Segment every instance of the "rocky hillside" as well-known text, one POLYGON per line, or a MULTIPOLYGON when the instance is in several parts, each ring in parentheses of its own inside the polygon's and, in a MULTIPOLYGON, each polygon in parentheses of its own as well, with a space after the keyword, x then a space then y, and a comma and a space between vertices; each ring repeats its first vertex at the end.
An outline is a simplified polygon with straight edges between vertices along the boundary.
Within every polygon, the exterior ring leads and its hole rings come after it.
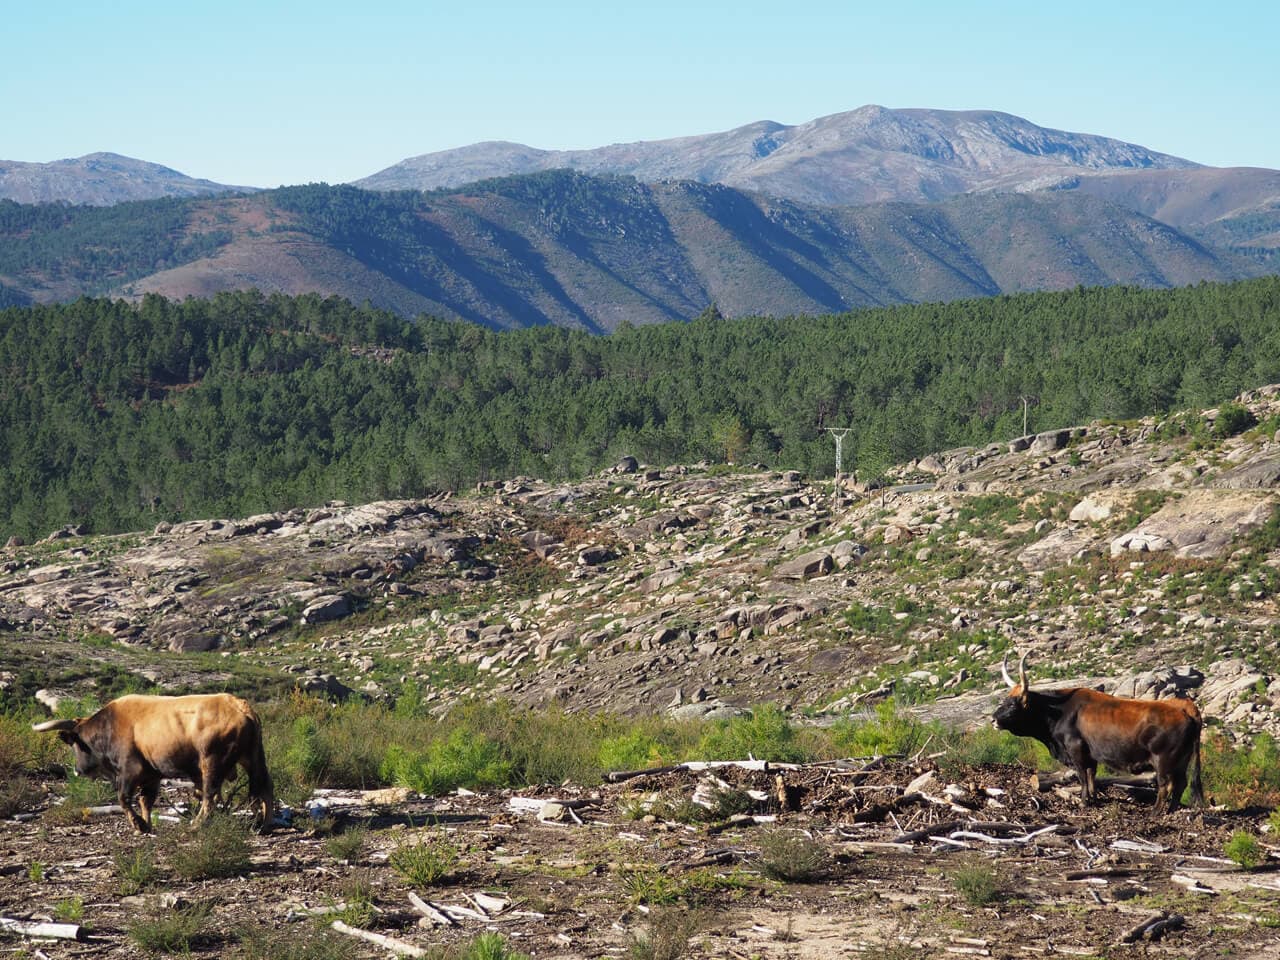
POLYGON ((33 546, 9 545, 0 557, 0 624, 5 680, 69 691, 86 682, 115 684, 131 673, 162 685, 300 686, 338 696, 381 697, 416 676, 441 704, 472 694, 580 710, 669 711, 702 716, 768 701, 820 716, 893 697, 930 715, 970 724, 987 716, 1005 651, 1028 652, 1034 682, 1070 677, 1140 696, 1193 691, 1210 717, 1236 730, 1277 730, 1280 526, 1275 489, 1280 473, 1280 387, 1269 386, 1216 410, 1122 423, 1097 422, 974 449, 949 450, 900 468, 897 485, 870 492, 774 473, 708 466, 645 466, 626 459, 599 476, 558 487, 520 479, 490 484, 464 496, 315 508, 246 518, 191 522, 130 536, 86 538, 65 530, 33 546))
POLYGON ((250 190, 255 188, 230 186, 203 179, 195 179, 162 165, 106 152, 96 152, 77 158, 40 163, 0 160, 0 198, 23 203, 61 203, 106 206, 128 201, 172 197, 192 197, 250 190))

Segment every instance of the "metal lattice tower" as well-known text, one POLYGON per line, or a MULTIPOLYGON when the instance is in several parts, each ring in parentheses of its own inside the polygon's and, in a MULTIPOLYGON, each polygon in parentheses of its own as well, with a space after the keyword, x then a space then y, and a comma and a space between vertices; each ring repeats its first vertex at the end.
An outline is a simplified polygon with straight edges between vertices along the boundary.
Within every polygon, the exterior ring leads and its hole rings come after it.
POLYGON ((837 486, 841 480, 842 472, 842 449, 843 441, 850 432, 852 428, 824 428, 833 436, 836 446, 836 454, 835 458, 836 470, 835 478, 837 486))

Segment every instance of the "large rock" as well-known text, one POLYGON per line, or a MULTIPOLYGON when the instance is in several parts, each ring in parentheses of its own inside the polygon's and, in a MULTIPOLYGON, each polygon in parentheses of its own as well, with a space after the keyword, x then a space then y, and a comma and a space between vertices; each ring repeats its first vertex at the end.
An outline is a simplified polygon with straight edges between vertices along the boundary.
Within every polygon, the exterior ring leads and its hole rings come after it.
POLYGON ((1111 517, 1113 510, 1113 504, 1102 497, 1096 496, 1090 496, 1081 501, 1073 507, 1068 516, 1069 521, 1078 523, 1083 522, 1101 522, 1111 517))
POLYGON ((1098 541, 1081 528, 1073 527, 1063 527, 1053 531, 1041 539, 1026 546, 1017 556, 1017 560, 1028 570, 1044 570, 1069 563, 1085 552, 1094 549, 1098 541))
POLYGON ((1188 665, 1174 667, 1161 667, 1121 679, 1108 691, 1116 696, 1141 699, 1157 699, 1175 696, 1187 696, 1189 692, 1202 686, 1205 681, 1205 675, 1195 667, 1188 665))
POLYGON ((1137 528, 1112 540, 1111 551, 1113 556, 1126 552, 1151 552, 1170 549, 1180 558, 1205 559, 1224 555, 1236 540, 1265 523, 1275 507, 1270 495, 1245 491, 1195 490, 1165 505, 1137 528))
POLYGON ((327 622, 345 618, 353 612, 350 601, 346 595, 339 594, 320 597, 308 605, 301 614, 301 623, 306 624, 313 624, 327 622))
POLYGON ((1030 454, 1037 455, 1056 451, 1066 447, 1070 439, 1070 431, 1065 429, 1045 432, 1037 435, 1030 445, 1030 454))
POLYGON ((1223 717, 1240 704, 1251 699, 1258 687, 1269 683, 1269 678, 1240 658, 1231 658, 1214 664, 1200 692, 1199 701, 1201 710, 1206 716, 1223 717))
POLYGON ((834 561, 830 552, 826 550, 819 550, 806 553, 779 565, 774 569, 775 577, 782 579, 794 579, 805 580, 829 574, 834 567, 834 561))

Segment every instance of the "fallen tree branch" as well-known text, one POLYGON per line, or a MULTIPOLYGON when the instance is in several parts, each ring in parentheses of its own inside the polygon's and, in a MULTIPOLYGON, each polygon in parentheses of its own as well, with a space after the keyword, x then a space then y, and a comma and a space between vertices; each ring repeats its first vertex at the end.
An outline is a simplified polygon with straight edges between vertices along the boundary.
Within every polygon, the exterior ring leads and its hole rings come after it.
POLYGON ((0 917, 0 932, 14 933, 25 937, 58 939, 80 941, 84 940, 84 928, 77 924, 41 922, 32 922, 0 917))
POLYGON ((1153 940, 1159 939, 1165 932, 1182 927, 1186 920, 1179 914, 1170 914, 1166 910, 1149 917, 1125 933, 1118 942, 1124 944, 1134 943, 1141 939, 1146 938, 1153 940))
POLYGON ((427 956, 427 951, 423 949, 403 941, 380 934, 349 926, 340 920, 334 920, 331 925, 334 930, 340 933, 375 944, 398 955, 417 958, 427 956))
POLYGON ((438 926, 457 926, 457 921, 417 895, 412 891, 408 891, 408 899, 415 910, 432 923, 438 926))

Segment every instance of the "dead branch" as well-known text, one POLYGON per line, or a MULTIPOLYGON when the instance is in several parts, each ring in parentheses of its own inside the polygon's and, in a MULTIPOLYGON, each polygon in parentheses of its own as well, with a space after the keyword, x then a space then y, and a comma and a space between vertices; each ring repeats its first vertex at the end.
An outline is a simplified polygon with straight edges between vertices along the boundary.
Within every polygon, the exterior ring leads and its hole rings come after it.
POLYGON ((433 924, 439 926, 456 926, 457 922, 451 917, 438 909, 432 904, 422 899, 410 890, 407 895, 410 903, 416 911, 433 924))
POLYGON ((427 955, 427 951, 412 944, 383 935, 350 926, 339 920, 334 920, 331 925, 334 930, 352 937, 372 943, 400 956, 417 957, 423 957, 427 955))
POLYGON ((30 938, 45 938, 82 941, 85 935, 84 929, 78 924, 21 921, 14 919, 0 917, 0 932, 7 932, 30 938))
POLYGON ((1159 939, 1165 932, 1182 927, 1186 920, 1179 914, 1170 914, 1166 910, 1149 917, 1123 934, 1118 942, 1124 944, 1134 943, 1141 939, 1146 938, 1153 940, 1159 939))

